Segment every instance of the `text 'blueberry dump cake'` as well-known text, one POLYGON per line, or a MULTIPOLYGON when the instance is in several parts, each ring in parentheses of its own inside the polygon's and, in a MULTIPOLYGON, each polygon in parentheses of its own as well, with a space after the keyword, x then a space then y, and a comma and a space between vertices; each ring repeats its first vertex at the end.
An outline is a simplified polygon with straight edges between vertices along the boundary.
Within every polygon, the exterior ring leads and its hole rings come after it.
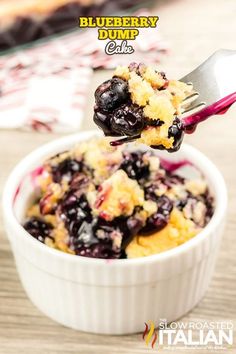
POLYGON ((207 224, 213 213, 213 199, 203 178, 191 179, 184 178, 171 170, 165 160, 160 159, 155 151, 151 149, 144 151, 138 146, 134 151, 128 144, 112 147, 108 140, 104 138, 83 142, 68 151, 63 152, 47 160, 42 167, 36 181, 38 190, 35 196, 35 202, 27 210, 24 228, 35 238, 46 245, 65 252, 82 256, 108 259, 131 258, 146 256, 162 252, 175 247, 187 241, 196 235, 207 224))
POLYGON ((176 80, 168 80, 163 72, 159 72, 153 68, 142 64, 131 63, 129 66, 121 66, 116 69, 112 78, 106 81, 99 86, 95 92, 94 121, 103 131, 106 136, 124 136, 126 137, 110 143, 116 145, 125 142, 135 140, 157 149, 165 149, 170 152, 176 151, 179 149, 183 139, 184 131, 181 121, 181 115, 186 98, 193 92, 192 86, 176 80))

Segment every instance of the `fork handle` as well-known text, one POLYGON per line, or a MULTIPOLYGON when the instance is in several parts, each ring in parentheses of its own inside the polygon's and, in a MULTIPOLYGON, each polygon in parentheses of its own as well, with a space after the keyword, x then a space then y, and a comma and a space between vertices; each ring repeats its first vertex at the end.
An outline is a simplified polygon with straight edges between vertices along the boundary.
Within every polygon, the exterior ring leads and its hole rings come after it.
POLYGON ((194 131, 197 124, 205 120, 214 115, 222 114, 226 113, 229 108, 230 108, 232 104, 236 102, 236 92, 233 93, 225 97, 213 104, 204 108, 200 111, 193 114, 183 119, 183 126, 186 133, 191 133, 194 131))

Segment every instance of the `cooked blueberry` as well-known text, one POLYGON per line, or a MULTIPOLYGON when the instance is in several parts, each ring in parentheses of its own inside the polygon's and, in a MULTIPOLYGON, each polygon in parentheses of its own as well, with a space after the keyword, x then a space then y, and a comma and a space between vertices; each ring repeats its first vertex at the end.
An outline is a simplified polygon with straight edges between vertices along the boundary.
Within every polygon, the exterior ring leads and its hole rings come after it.
POLYGON ((153 183, 144 188, 145 195, 145 199, 147 200, 151 200, 157 202, 159 198, 159 197, 156 193, 155 191, 158 190, 158 180, 157 183, 153 183))
POLYGON ((146 117, 145 120, 145 125, 148 126, 159 127, 163 125, 164 123, 165 122, 159 119, 160 118, 156 119, 150 119, 146 117))
POLYGON ((158 201, 158 211, 162 213, 164 215, 168 215, 168 217, 171 212, 173 208, 173 202, 166 196, 161 196, 158 201))
MULTIPOLYGON (((99 218, 95 218, 89 222, 84 221, 77 230, 77 233, 70 237, 70 245, 77 255, 98 258, 119 258, 121 250, 119 246, 114 250, 113 244, 114 236, 115 236, 114 231, 117 228, 111 223, 99 218)), ((119 232, 119 230, 116 231, 119 232)))
POLYGON ((127 232, 123 234, 122 245, 122 250, 126 248, 128 244, 132 241, 133 237, 138 234, 138 232, 142 229, 143 225, 143 223, 141 220, 134 216, 132 216, 128 218, 126 223, 127 227, 127 232))
POLYGON ((111 117, 111 124, 112 130, 122 135, 132 136, 141 133, 144 127, 145 121, 143 114, 143 110, 139 106, 132 104, 126 105, 128 104, 123 104, 118 108, 114 111, 111 117))
POLYGON ((173 123, 171 127, 170 125, 168 132, 168 136, 169 138, 173 137, 174 139, 173 147, 167 150, 170 152, 174 152, 178 150, 179 150, 180 147, 184 136, 184 132, 182 122, 177 118, 176 117, 173 123))
POLYGON ((173 147, 168 149, 162 145, 152 145, 150 146, 154 149, 162 150, 166 150, 169 152, 174 152, 178 151, 180 147, 183 140, 184 134, 184 130, 181 121, 177 118, 176 117, 173 123, 169 128, 168 133, 168 138, 174 137, 173 147))
POLYGON ((167 224, 168 222, 168 218, 162 214, 157 212, 158 213, 156 213, 150 217, 148 219, 145 226, 142 230, 141 233, 148 234, 159 231, 164 228, 167 224))
POLYGON ((112 250, 110 242, 100 242, 100 243, 92 245, 93 246, 87 247, 83 245, 79 246, 75 251, 77 255, 93 258, 110 259, 115 259, 120 258, 120 253, 117 253, 112 250))
POLYGON ((149 164, 143 160, 144 153, 142 152, 126 152, 124 153, 123 154, 123 161, 120 166, 120 168, 124 170, 130 178, 139 180, 148 176, 150 172, 149 169, 149 164))
POLYGON ((127 219, 127 226, 129 230, 132 235, 136 235, 139 232, 143 225, 142 226, 142 221, 133 216, 132 218, 132 216, 127 219))
POLYGON ((97 106, 101 109, 105 111, 111 111, 113 110, 123 103, 129 99, 128 84, 124 80, 117 78, 112 78, 111 80, 107 80, 96 89, 95 94, 95 99, 97 106))
POLYGON ((204 196, 204 201, 206 204, 206 216, 208 219, 209 220, 212 216, 214 212, 214 199, 210 194, 208 189, 206 193, 204 196))
POLYGON ((59 183, 61 182, 62 178, 66 176, 69 180, 71 179, 74 174, 82 170, 82 165, 79 161, 72 159, 69 158, 64 160, 58 165, 54 167, 53 165, 52 170, 52 174, 54 182, 59 183))
POLYGON ((113 131, 112 132, 111 121, 111 114, 108 112, 102 111, 97 108, 94 109, 94 114, 93 119, 96 125, 103 130, 104 134, 107 136, 119 136, 119 134, 113 131))
POLYGON ((198 200, 202 201, 205 204, 206 208, 206 213, 205 218, 206 216, 205 224, 211 218, 214 212, 214 199, 211 195, 208 189, 207 189, 205 193, 199 196, 198 195, 198 200))
POLYGON ((121 235, 122 240, 121 244, 115 252, 121 252, 128 244, 136 234, 140 231, 143 226, 143 222, 134 216, 127 217, 119 217, 115 218, 112 222, 106 221, 103 219, 99 218, 95 227, 95 232, 99 240, 113 240, 117 233, 121 235), (115 229, 115 234, 114 232, 115 229))
POLYGON ((165 227, 168 223, 171 211, 172 211, 173 207, 173 203, 169 198, 165 196, 160 196, 157 200, 157 205, 158 207, 157 212, 152 215, 147 219, 145 227, 140 232, 148 235, 148 234, 159 231, 165 227))
POLYGON ((97 238, 95 237, 94 228, 94 224, 92 221, 88 222, 83 220, 82 225, 79 221, 75 221, 70 223, 69 234, 70 232, 70 244, 74 250, 77 250, 80 246, 90 247, 95 244, 99 242, 97 238))
POLYGON ((60 213, 71 236, 77 237, 80 227, 84 221, 88 222, 92 222, 91 210, 85 195, 77 195, 75 191, 70 191, 72 192, 67 193, 63 199, 60 204, 60 213))
POLYGON ((23 226, 25 229, 27 231, 35 238, 41 242, 43 243, 46 237, 50 237, 50 232, 52 228, 52 225, 43 221, 39 218, 35 217, 33 217, 26 221, 26 222, 23 226))

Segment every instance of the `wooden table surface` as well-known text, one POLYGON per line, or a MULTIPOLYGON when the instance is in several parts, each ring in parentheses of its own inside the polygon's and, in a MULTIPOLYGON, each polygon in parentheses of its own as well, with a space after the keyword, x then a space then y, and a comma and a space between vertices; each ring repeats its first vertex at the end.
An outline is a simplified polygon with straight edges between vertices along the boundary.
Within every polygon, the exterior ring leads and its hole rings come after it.
MULTIPOLYGON (((18 278, 9 244, 6 238, 1 217, 0 229, 0 354, 23 354, 90 353, 94 352, 100 354, 121 353, 148 353, 151 349, 147 348, 141 338, 140 334, 122 337, 93 335, 79 332, 63 327, 42 315, 31 303, 23 290, 18 278)), ((199 127, 195 135, 185 139, 206 154, 218 166, 225 178, 229 194, 228 220, 213 279, 204 298, 193 311, 183 318, 183 321, 202 319, 207 321, 216 320, 236 320, 236 220, 235 216, 236 206, 236 106, 234 106, 227 115, 210 120, 199 127)), ((160 20, 159 24, 163 37, 170 42, 171 54, 168 58, 164 59, 161 66, 173 77, 180 77, 185 73, 192 69, 215 50, 219 48, 235 48, 236 28, 236 0, 160 0, 156 6, 160 20)), ((44 135, 13 131, 0 131, 0 196, 5 179, 10 171, 21 158, 38 146, 57 137, 57 135, 44 135)), ((88 101, 87 117, 82 129, 92 128, 92 93, 98 82, 106 77, 109 77, 109 73, 97 72, 94 76, 88 101)), ((194 353, 209 353, 209 351, 197 349, 194 353)), ((235 346, 226 350, 231 353, 236 352, 235 346)), ((161 352, 168 353, 167 349, 161 352)))

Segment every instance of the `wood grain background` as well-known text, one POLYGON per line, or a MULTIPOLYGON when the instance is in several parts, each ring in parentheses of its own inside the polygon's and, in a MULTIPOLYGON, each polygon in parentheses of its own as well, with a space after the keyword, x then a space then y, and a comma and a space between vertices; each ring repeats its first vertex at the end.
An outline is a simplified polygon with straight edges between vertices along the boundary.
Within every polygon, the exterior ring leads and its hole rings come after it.
MULTIPOLYGON (((31 303, 26 296, 19 281, 10 249, 6 239, 1 214, 0 218, 0 354, 49 354, 96 353, 101 354, 120 353, 147 353, 151 351, 142 340, 140 334, 122 337, 93 335, 74 331, 63 327, 50 320, 40 313, 31 303)), ((184 317, 183 321, 194 320, 232 320, 236 326, 236 196, 236 106, 234 106, 227 115, 214 118, 201 125, 194 135, 185 139, 210 157, 224 175, 228 187, 229 199, 228 220, 213 279, 205 297, 194 310, 184 317)), ((170 77, 179 77, 191 70, 214 51, 220 48, 227 48, 236 49, 235 43, 236 33, 236 0, 161 0, 156 3, 156 13, 160 18, 159 26, 164 38, 169 41, 171 53, 162 63, 161 68, 166 70, 170 77)), ((11 131, 0 131, 0 196, 5 179, 10 171, 21 158, 38 146, 57 137, 57 135, 44 135, 11 131)), ((99 82, 110 76, 108 72, 99 71, 94 76, 88 101, 86 119, 82 129, 94 128, 92 121, 92 106, 94 89, 99 82)), ((236 353, 236 347, 230 347, 217 353, 236 353)), ((213 351, 196 349, 193 353, 208 353, 213 351)), ((154 352, 172 353, 173 351, 163 350, 156 348, 154 352)))

